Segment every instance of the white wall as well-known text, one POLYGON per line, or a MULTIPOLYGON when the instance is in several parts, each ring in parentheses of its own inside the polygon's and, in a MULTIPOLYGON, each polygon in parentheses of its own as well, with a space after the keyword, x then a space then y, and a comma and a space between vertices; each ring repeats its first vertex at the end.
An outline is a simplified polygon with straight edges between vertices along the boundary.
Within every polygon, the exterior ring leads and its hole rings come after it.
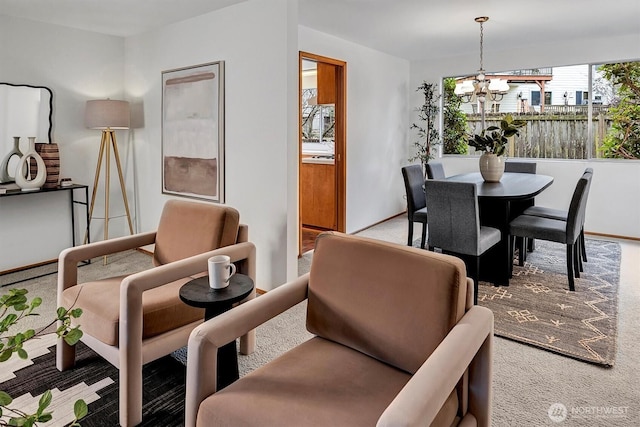
POLYGON ((345 61, 347 72, 347 193, 346 232, 354 232, 406 210, 406 202, 403 198, 404 188, 400 170, 412 154, 406 144, 409 126, 409 62, 335 37, 303 26, 299 26, 299 48, 303 51, 345 61))
POLYGON ((242 222, 249 225, 250 240, 257 245, 257 287, 268 290, 297 275, 296 251, 297 247, 297 70, 297 3, 291 0, 253 0, 126 39, 126 93, 142 114, 144 126, 133 131, 135 166, 135 193, 142 231, 156 228, 163 204, 169 197, 161 193, 161 71, 220 60, 225 60, 225 130, 226 204, 239 210, 242 222))
MULTIPOLYGON (((640 161, 618 160, 567 161, 559 160, 538 160, 538 173, 554 176, 554 184, 536 199, 538 204, 565 209, 568 205, 567 197, 571 194, 580 175, 587 166, 594 168, 594 177, 589 197, 585 231, 636 238, 640 238, 640 161)), ((638 48, 640 33, 627 36, 594 38, 590 40, 559 40, 552 45, 533 45, 500 52, 491 51, 489 46, 485 46, 485 67, 489 70, 521 69, 623 60, 640 60, 638 48)), ((476 51, 468 55, 444 58, 432 61, 420 61, 411 63, 411 86, 416 87, 424 80, 436 82, 445 76, 473 73, 478 67, 476 51)), ((477 170, 477 159, 449 157, 443 159, 448 174, 466 172, 477 170)), ((420 105, 421 99, 415 95, 411 100, 411 105, 420 105)))
MULTIPOLYGON (((0 81, 21 84, 43 85, 52 89, 54 95, 53 128, 53 141, 59 144, 62 177, 70 177, 78 183, 92 184, 101 133, 85 129, 83 124, 86 99, 105 97, 117 98, 122 96, 123 82, 123 39, 0 15, 0 59, 0 81)), ((0 271, 56 258, 61 250, 71 245, 70 207, 67 192, 53 194, 15 196, 0 198, 0 271)), ((93 228, 96 236, 102 232, 102 224, 98 221, 93 228)), ((84 221, 80 221, 76 228, 84 228, 84 221)), ((84 238, 82 230, 76 234, 79 239, 84 238)), ((76 209, 77 215, 84 214, 84 209, 76 209)), ((114 207, 116 215, 118 208, 114 207)))

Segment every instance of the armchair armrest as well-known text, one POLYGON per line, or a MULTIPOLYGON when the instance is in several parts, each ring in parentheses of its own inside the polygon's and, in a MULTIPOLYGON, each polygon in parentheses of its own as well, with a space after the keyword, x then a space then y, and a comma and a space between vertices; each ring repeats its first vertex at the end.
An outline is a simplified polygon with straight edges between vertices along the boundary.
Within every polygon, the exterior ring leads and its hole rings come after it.
MULTIPOLYGON (((382 414, 376 426, 405 426, 430 425, 442 407, 447 398, 468 368, 470 372, 469 384, 471 407, 480 410, 477 400, 482 400, 484 404, 490 405, 491 376, 490 357, 493 335, 493 314, 488 308, 473 306, 463 317, 419 369, 382 414), (488 364, 485 368, 473 365, 476 359, 488 364), (476 384, 483 381, 487 382, 485 389, 476 384)), ((479 426, 490 426, 490 408, 476 415, 479 426)))
POLYGON ((212 319, 195 328, 191 333, 188 346, 185 408, 186 426, 195 426, 197 413, 200 403, 208 396, 216 392, 217 364, 217 352, 219 348, 299 303, 306 299, 309 277, 308 273, 295 280, 282 285, 271 291, 253 300, 243 304, 212 319))
POLYGON ((107 255, 151 244, 155 242, 156 231, 141 233, 83 245, 69 248, 62 251, 59 256, 58 263, 59 274, 58 275, 58 301, 61 302, 62 292, 67 288, 77 285, 77 276, 78 262, 100 256, 107 255))
POLYGON ((245 242, 220 248, 214 250, 133 274, 124 278, 120 286, 120 349, 126 348, 131 345, 138 345, 142 340, 142 296, 143 292, 201 272, 207 271, 207 259, 216 255, 228 255, 233 263, 242 260, 250 260, 249 275, 255 277, 255 245, 250 242, 245 242))

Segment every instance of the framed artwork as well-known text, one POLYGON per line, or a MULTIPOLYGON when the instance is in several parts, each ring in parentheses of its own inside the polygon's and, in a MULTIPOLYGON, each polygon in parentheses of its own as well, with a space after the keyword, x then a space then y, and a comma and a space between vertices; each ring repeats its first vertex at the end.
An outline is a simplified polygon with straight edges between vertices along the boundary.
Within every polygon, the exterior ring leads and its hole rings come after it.
POLYGON ((200 65, 165 71, 162 72, 162 193, 203 199, 224 204, 224 60, 200 65))

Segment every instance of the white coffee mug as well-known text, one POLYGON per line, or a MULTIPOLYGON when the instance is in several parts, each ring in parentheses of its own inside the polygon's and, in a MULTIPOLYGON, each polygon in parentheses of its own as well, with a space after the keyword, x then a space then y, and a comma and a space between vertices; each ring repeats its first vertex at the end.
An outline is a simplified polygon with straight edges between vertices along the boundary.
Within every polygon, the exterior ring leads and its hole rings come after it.
POLYGON ((236 266, 230 262, 230 257, 225 255, 218 255, 208 259, 209 286, 213 289, 222 289, 228 286, 230 278, 236 273, 236 266))

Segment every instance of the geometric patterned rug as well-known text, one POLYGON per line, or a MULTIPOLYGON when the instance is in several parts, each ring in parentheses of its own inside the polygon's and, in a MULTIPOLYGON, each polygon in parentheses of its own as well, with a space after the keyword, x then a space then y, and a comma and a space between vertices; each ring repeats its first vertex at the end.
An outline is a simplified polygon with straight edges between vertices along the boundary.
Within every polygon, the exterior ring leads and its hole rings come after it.
POLYGON ((478 304, 493 310, 495 335, 526 344, 579 360, 607 367, 613 366, 616 352, 618 291, 621 249, 619 243, 590 239, 586 239, 587 262, 583 263, 584 271, 575 281, 575 292, 569 291, 566 270, 566 245, 539 240, 535 241, 535 251, 527 254, 527 260, 523 268, 514 260, 513 276, 508 287, 497 287, 481 281, 478 293, 478 304))
MULTIPOLYGON (((73 420, 73 403, 78 399, 84 399, 88 406, 88 415, 79 421, 82 427, 98 427, 118 425, 118 370, 112 365, 81 342, 76 345, 77 354, 75 368, 60 373, 55 366, 55 334, 48 334, 24 344, 30 358, 24 360, 15 356, 0 365, 0 389, 10 394, 14 400, 10 406, 31 413, 35 413, 39 396, 47 390, 52 390, 52 403, 46 410, 53 410, 53 420, 45 424, 48 427, 69 425, 73 420)), ((184 426, 184 404, 186 367, 171 356, 166 356, 143 366, 143 422, 140 426, 184 426)))

